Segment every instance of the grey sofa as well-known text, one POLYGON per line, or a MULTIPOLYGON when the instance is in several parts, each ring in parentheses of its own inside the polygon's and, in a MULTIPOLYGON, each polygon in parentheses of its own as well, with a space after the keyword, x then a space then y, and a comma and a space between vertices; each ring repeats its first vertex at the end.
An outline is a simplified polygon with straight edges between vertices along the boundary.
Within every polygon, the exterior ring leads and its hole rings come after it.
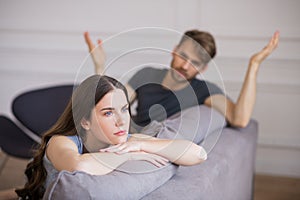
POLYGON ((147 129, 151 132, 157 131, 158 137, 165 138, 187 138, 197 143, 205 138, 208 142, 214 135, 218 136, 212 140, 217 142, 212 144, 206 143, 202 143, 205 148, 211 147, 206 161, 201 164, 193 166, 177 166, 172 164, 160 170, 151 171, 151 165, 141 162, 133 162, 125 164, 115 171, 107 175, 101 176, 95 176, 87 174, 83 172, 71 172, 62 171, 57 178, 46 191, 43 199, 134 199, 152 200, 157 199, 176 199, 233 200, 245 200, 252 199, 253 180, 255 161, 256 145, 258 133, 258 123, 252 119, 246 128, 234 128, 225 126, 224 121, 224 117, 214 110, 200 105, 201 121, 196 120, 197 128, 191 125, 195 120, 195 113, 190 113, 198 110, 192 108, 189 110, 182 112, 180 120, 185 120, 181 127, 177 117, 166 120, 164 123, 157 123, 147 129), (186 135, 177 135, 174 137, 174 132, 178 131, 188 133, 196 130, 196 134, 186 135), (142 173, 132 173, 140 170, 142 173), (143 171, 147 171, 150 173, 143 173, 143 171))
POLYGON ((233 128, 227 127, 223 129, 220 137, 216 145, 208 155, 208 159, 200 165, 186 167, 182 166, 179 167, 175 175, 161 187, 144 197, 143 200, 164 199, 186 199, 190 200, 194 199, 213 200, 248 200, 252 199, 253 191, 253 179, 255 163, 256 145, 258 134, 258 123, 252 119, 246 128, 233 128))

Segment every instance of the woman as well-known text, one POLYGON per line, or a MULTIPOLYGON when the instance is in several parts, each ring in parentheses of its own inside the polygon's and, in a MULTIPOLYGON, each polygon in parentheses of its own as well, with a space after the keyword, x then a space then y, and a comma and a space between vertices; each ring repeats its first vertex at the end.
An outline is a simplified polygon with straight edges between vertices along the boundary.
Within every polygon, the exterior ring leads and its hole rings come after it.
POLYGON ((189 141, 183 140, 164 140, 155 138, 141 134, 128 134, 130 120, 129 103, 126 89, 121 83, 114 79, 107 76, 94 75, 88 78, 79 85, 73 94, 72 98, 61 116, 54 126, 44 134, 41 144, 33 160, 29 163, 25 172, 28 178, 28 181, 23 189, 16 190, 16 193, 23 199, 38 199, 43 197, 45 189, 61 170, 73 171, 78 170, 91 174, 98 175, 108 174, 123 163, 129 160, 144 160, 150 162, 158 167, 162 167, 170 161, 180 165, 193 165, 198 164, 205 160, 207 155, 203 148, 189 141))

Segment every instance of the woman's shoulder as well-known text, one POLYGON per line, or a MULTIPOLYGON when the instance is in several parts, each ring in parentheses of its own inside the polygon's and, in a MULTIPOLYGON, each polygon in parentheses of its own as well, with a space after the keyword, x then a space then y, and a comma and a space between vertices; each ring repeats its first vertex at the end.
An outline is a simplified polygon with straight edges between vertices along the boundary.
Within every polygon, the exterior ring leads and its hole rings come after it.
POLYGON ((53 142, 62 141, 62 142, 65 141, 71 141, 69 140, 74 141, 76 141, 76 137, 78 137, 76 135, 72 136, 60 135, 56 135, 52 136, 49 140, 47 144, 48 145, 53 142))
POLYGON ((56 145, 61 145, 67 148, 70 147, 72 147, 75 143, 75 145, 77 148, 79 153, 82 154, 83 150, 83 144, 81 138, 77 135, 66 136, 64 135, 56 135, 51 137, 47 144, 47 146, 51 144, 56 145))

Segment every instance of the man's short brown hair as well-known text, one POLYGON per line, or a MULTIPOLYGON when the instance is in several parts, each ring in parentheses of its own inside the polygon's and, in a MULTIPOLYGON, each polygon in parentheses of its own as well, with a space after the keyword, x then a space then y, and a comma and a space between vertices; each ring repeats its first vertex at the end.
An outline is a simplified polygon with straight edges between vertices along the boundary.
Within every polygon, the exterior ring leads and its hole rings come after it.
POLYGON ((179 44, 179 46, 184 42, 187 40, 190 40, 197 43, 194 45, 199 47, 196 48, 199 49, 199 52, 201 60, 206 64, 212 59, 213 59, 216 54, 216 48, 215 41, 213 37, 210 33, 193 29, 195 30, 190 30, 185 32, 179 44))

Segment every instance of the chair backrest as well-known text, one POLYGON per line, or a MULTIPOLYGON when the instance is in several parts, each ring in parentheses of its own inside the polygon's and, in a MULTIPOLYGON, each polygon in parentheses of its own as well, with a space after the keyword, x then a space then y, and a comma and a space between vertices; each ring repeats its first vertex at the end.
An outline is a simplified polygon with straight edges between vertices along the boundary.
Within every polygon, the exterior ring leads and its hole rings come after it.
POLYGON ((9 118, 3 115, 0 115, 0 144, 1 150, 11 156, 14 156, 19 158, 23 158, 27 159, 32 158, 34 152, 31 150, 35 147, 36 147, 38 143, 31 138, 9 118))
POLYGON ((57 86, 40 89, 29 91, 17 96, 14 100, 12 104, 12 110, 16 118, 26 127, 34 133, 40 136, 52 126, 57 120, 64 110, 67 104, 71 97, 73 91, 74 85, 64 85, 62 86, 57 86))

